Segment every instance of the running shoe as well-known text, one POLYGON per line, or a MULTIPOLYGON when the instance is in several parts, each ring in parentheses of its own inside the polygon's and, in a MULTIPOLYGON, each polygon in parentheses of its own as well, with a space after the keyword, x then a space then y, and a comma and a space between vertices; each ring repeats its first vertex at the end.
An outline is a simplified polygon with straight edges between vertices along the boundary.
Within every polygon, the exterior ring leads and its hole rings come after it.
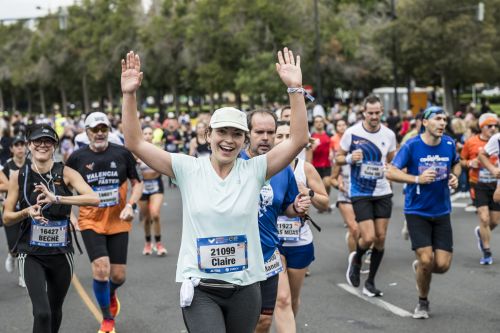
POLYGON ((113 317, 114 318, 115 318, 119 315, 121 307, 120 301, 119 300, 116 294, 116 290, 113 295, 110 298, 110 312, 113 317))
POLYGON ((401 231, 402 236, 404 240, 408 240, 409 238, 409 234, 407 226, 407 222, 405 219, 402 230, 401 231))
POLYGON ((306 271, 305 276, 308 277, 312 274, 311 273, 309 269, 309 267, 306 271))
POLYGON ((22 276, 20 275, 19 274, 18 281, 18 286, 22 288, 26 288, 26 285, 24 280, 22 276))
POLYGON ((348 258, 348 266, 346 274, 346 277, 347 281, 351 286, 355 287, 359 287, 360 283, 360 268, 361 268, 359 264, 354 263, 356 252, 351 252, 348 258))
POLYGON ((484 248, 480 233, 480 228, 478 225, 474 230, 475 235, 477 239, 477 243, 478 249, 482 252, 484 252, 484 248))
POLYGON ((473 204, 469 204, 464 208, 465 212, 476 212, 477 210, 477 209, 473 204))
POLYGON ((383 292, 376 288, 374 283, 372 282, 366 281, 363 290, 363 294, 369 297, 381 297, 383 296, 383 292))
POLYGON ((414 311, 413 318, 416 319, 428 319, 429 317, 430 308, 429 305, 429 301, 427 301, 419 300, 419 301, 414 311))
POLYGON ((144 255, 151 255, 153 252, 153 250, 152 246, 150 242, 146 242, 142 253, 144 255))
POLYGON ((493 264, 493 260, 492 256, 486 257, 483 256, 480 260, 480 264, 483 265, 491 265, 493 264))
POLYGON ((8 253, 5 262, 5 270, 9 273, 13 273, 15 264, 15 257, 8 253))
POLYGON ((163 256, 167 255, 168 252, 166 248, 159 242, 157 242, 155 248, 155 250, 158 256, 163 256))
POLYGON ((99 330, 98 333, 115 333, 115 321, 112 319, 103 319, 99 330))

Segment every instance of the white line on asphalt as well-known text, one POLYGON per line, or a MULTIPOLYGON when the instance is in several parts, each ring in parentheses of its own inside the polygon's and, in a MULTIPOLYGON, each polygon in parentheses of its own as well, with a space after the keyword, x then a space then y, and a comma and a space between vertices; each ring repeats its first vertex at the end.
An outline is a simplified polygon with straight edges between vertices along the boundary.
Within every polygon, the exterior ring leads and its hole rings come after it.
POLYGON ((401 317, 412 317, 411 313, 403 309, 389 303, 378 298, 370 298, 363 295, 358 289, 351 286, 340 282, 337 286, 358 297, 372 304, 382 308, 397 315, 401 317))
POLYGON ((453 202, 451 203, 452 207, 457 208, 465 208, 467 205, 467 203, 453 202))

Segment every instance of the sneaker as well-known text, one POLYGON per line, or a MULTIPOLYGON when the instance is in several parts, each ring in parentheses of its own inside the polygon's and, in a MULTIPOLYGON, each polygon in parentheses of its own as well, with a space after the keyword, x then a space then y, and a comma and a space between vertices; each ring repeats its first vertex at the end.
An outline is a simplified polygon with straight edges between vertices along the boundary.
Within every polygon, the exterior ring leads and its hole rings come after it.
POLYGON ((416 319, 428 319, 429 317, 429 310, 430 312, 429 305, 429 301, 425 301, 419 300, 419 301, 414 311, 413 318, 416 319))
POLYGON ((5 262, 5 270, 9 273, 13 273, 15 265, 15 257, 8 253, 5 262))
POLYGON ((20 275, 19 274, 18 281, 18 286, 22 288, 26 288, 26 285, 24 280, 22 276, 20 275))
POLYGON ((469 204, 464 208, 465 212, 476 212, 477 210, 477 209, 473 204, 469 204))
POLYGON ((307 277, 309 277, 311 274, 310 270, 308 269, 307 268, 305 275, 307 277))
POLYGON ((492 256, 488 256, 490 257, 482 257, 480 260, 480 264, 483 265, 491 265, 493 264, 493 260, 492 256))
POLYGON ((116 294, 116 290, 115 293, 111 296, 110 301, 110 312, 113 317, 114 318, 115 318, 119 315, 121 307, 120 301, 119 300, 116 294))
POLYGON ((160 242, 156 243, 155 250, 158 256, 163 256, 167 255, 168 251, 167 250, 160 242))
POLYGON ((409 234, 407 226, 407 222, 405 219, 402 230, 401 231, 402 236, 404 240, 408 240, 409 238, 409 234))
POLYGON ((477 243, 478 249, 482 252, 484 252, 483 242, 482 241, 480 233, 480 228, 478 225, 474 230, 475 235, 477 239, 477 243))
POLYGON ((346 277, 348 284, 354 287, 358 287, 360 284, 360 265, 355 263, 354 264, 355 255, 356 257, 356 252, 351 252, 348 258, 348 266, 346 274, 346 277))
POLYGON ((115 321, 112 319, 103 319, 99 330, 98 333, 115 333, 115 321))
POLYGON ((153 253, 153 249, 151 243, 152 242, 146 242, 142 253, 144 255, 151 255, 153 253))
POLYGON ((383 296, 383 292, 382 292, 375 287, 374 283, 367 281, 366 280, 363 290, 363 294, 369 297, 379 297, 383 296))
POLYGON ((367 250, 364 263, 368 265, 370 265, 371 261, 372 248, 371 250, 371 248, 367 250))

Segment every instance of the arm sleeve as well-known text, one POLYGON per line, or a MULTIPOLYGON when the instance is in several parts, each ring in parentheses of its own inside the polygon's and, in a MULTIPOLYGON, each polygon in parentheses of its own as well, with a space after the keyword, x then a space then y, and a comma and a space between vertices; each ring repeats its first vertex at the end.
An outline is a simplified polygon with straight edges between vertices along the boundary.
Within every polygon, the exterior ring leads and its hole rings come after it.
POLYGON ((267 166, 267 154, 264 154, 250 159, 249 161, 251 162, 253 167, 254 173, 259 183, 263 186, 270 181, 266 182, 267 166))
POLYGON ((172 164, 172 168, 175 176, 175 183, 182 187, 186 179, 193 168, 194 164, 199 161, 195 157, 177 153, 171 153, 172 164))
POLYGON ((392 161, 392 164, 399 169, 403 169, 403 168, 407 167, 409 160, 410 155, 409 150, 409 145, 408 143, 401 146, 401 147, 392 161))

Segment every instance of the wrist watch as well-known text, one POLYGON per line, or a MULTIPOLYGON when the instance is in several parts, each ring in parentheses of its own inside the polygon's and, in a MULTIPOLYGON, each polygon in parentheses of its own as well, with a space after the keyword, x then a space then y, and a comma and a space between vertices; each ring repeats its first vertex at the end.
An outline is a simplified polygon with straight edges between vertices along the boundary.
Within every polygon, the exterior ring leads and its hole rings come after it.
POLYGON ((309 193, 308 193, 311 199, 312 198, 313 198, 315 194, 315 192, 311 189, 309 189, 309 193))
POLYGON ((135 203, 132 204, 128 203, 126 205, 131 207, 133 210, 136 210, 137 206, 137 204, 135 203))

